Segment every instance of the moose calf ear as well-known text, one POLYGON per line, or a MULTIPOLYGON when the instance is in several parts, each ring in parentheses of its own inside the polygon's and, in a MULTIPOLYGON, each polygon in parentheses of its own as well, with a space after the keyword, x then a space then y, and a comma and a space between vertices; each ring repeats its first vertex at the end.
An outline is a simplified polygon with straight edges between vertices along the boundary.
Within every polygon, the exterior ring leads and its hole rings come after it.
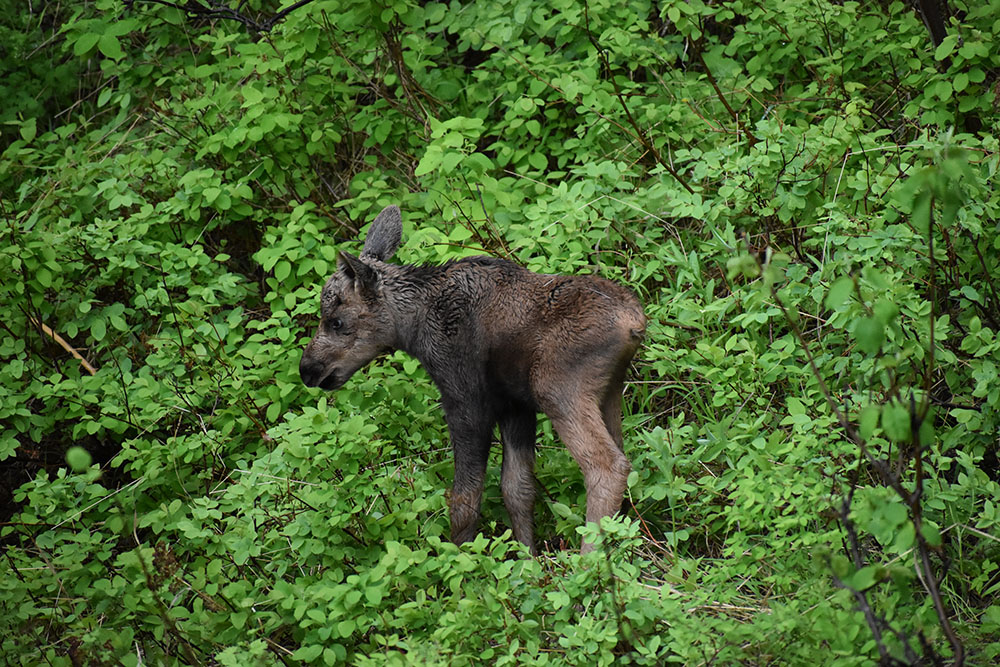
POLYGON ((361 255, 363 257, 371 257, 380 261, 386 261, 392 256, 400 244, 402 231, 401 226, 401 216, 399 206, 392 205, 384 208, 374 220, 367 235, 361 255))
POLYGON ((371 296, 375 295, 377 291, 378 275, 377 271, 357 257, 341 251, 338 258, 338 269, 349 279, 353 282, 355 287, 360 293, 371 296))

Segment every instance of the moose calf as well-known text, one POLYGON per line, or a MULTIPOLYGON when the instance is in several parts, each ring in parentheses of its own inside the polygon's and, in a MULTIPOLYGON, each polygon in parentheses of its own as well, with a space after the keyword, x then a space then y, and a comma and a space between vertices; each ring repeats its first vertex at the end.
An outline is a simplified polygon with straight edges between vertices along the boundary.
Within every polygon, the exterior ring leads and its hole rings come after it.
POLYGON ((451 438, 455 465, 454 482, 450 500, 451 540, 458 544, 473 539, 477 531, 486 466, 494 424, 499 426, 503 450, 501 488, 515 537, 536 554, 533 524, 536 413, 544 412, 582 470, 587 493, 586 520, 593 523, 620 510, 631 466, 622 451, 621 397, 626 369, 644 334, 646 320, 640 303, 630 291, 601 277, 536 274, 506 260, 488 257, 463 258, 438 266, 405 266, 387 263, 401 242, 400 208, 390 205, 377 216, 367 235, 360 257, 339 252, 338 269, 322 288, 320 329, 304 350, 299 371, 305 385, 334 391, 375 357, 400 348, 419 360, 438 386, 451 438))

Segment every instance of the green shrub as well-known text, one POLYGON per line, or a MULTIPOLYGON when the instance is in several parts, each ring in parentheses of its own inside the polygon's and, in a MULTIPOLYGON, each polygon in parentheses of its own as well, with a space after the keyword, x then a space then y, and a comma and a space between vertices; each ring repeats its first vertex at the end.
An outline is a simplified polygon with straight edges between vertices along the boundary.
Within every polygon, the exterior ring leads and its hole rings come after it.
POLYGON ((0 290, 5 316, 0 329, 0 465, 10 493, 0 531, 0 651, 10 664, 147 663, 561 664, 832 663, 947 661, 989 665, 1000 653, 1000 546, 998 215, 997 3, 951 3, 944 39, 935 45, 919 15, 905 3, 697 2, 389 3, 314 0, 277 18, 280 3, 250 2, 179 7, 100 0, 71 8, 44 3, 9 11, 0 21, 3 110, 0 114, 0 290), (481 537, 459 548, 447 542, 448 437, 433 384, 415 361, 399 353, 374 364, 333 395, 308 390, 298 381, 298 357, 316 322, 318 288, 379 208, 393 202, 404 208, 403 262, 436 262, 485 251, 545 272, 598 273, 633 286, 651 321, 625 399, 626 450, 633 464, 624 516, 582 527, 582 476, 546 421, 540 426, 537 521, 544 555, 534 560, 510 536, 498 486, 499 458, 490 459, 481 537), (584 558, 574 553, 585 535, 600 547, 584 558))

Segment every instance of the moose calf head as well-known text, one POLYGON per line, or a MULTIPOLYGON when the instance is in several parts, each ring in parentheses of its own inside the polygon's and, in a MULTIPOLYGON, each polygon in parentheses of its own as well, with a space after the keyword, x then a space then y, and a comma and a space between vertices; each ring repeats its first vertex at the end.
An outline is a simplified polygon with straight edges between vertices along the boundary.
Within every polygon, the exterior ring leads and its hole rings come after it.
POLYGON ((306 386, 332 390, 339 388, 358 370, 375 358, 396 348, 395 321, 381 296, 380 273, 377 266, 393 255, 401 240, 401 219, 398 207, 392 206, 383 210, 375 221, 359 258, 341 251, 338 257, 338 271, 328 279, 321 292, 321 320, 318 332, 305 348, 300 364, 300 375, 306 386))
POLYGON ((376 356, 400 348, 418 359, 439 388, 455 459, 454 484, 449 498, 452 540, 458 543, 472 539, 477 531, 486 466, 494 427, 498 426, 504 451, 500 486, 515 536, 535 553, 533 522, 536 413, 545 412, 582 470, 587 491, 587 521, 596 521, 619 510, 631 467, 622 452, 621 395, 627 367, 642 339, 646 322, 640 303, 629 290, 597 276, 538 275, 501 258, 469 257, 437 266, 403 266, 387 263, 402 239, 399 208, 390 205, 373 222, 359 258, 341 251, 337 271, 322 288, 320 329, 304 351, 299 369, 306 386, 335 390, 376 356))

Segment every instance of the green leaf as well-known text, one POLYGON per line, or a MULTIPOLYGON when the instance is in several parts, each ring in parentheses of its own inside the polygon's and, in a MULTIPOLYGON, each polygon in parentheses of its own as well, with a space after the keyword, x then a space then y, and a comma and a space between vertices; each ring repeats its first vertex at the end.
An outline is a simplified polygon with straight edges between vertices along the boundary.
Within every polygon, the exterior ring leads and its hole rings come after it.
POLYGON ((370 587, 365 590, 365 597, 370 605, 378 605, 383 598, 383 593, 379 588, 375 587, 370 587))
POLYGON ((286 260, 281 260, 274 266, 274 273, 275 277, 279 282, 283 282, 291 274, 291 264, 286 260))
POLYGON ((37 131, 37 123, 36 118, 32 117, 21 123, 19 132, 21 137, 26 143, 30 143, 35 138, 37 131))
POLYGON ((893 550, 897 553, 901 553, 906 551, 913 547, 915 540, 915 529, 912 522, 908 521, 899 529, 893 545, 893 550))
POLYGON ((911 220, 914 226, 921 235, 927 236, 929 230, 931 210, 932 193, 929 189, 921 192, 916 198, 911 216, 911 220))
POLYGON ((43 288, 47 288, 51 287, 52 281, 52 274, 46 267, 40 267, 35 271, 35 276, 38 282, 43 288))
POLYGON ((885 325, 876 318, 872 317, 864 317, 858 323, 855 328, 854 333, 858 348, 866 355, 873 355, 879 352, 885 337, 885 325))
POLYGON ((727 262, 727 276, 730 280, 742 274, 745 278, 754 278, 760 276, 760 267, 756 259, 749 254, 744 253, 738 256, 730 258, 727 262))
POLYGON ((870 439, 875 430, 878 425, 882 410, 881 406, 877 405, 869 405, 862 410, 859 416, 859 435, 864 440, 870 439))
POLYGON ((882 565, 870 565, 861 568, 848 578, 846 582, 853 590, 864 591, 870 588, 880 581, 885 578, 887 571, 882 565))
POLYGON ((545 155, 537 152, 532 152, 528 157, 529 164, 536 169, 543 170, 548 167, 548 160, 545 155))
POLYGON ((92 458, 89 452, 81 446, 72 446, 65 452, 65 459, 70 468, 75 472, 83 472, 91 466, 92 462, 92 458))
POLYGON ((789 397, 787 400, 787 407, 789 415, 804 415, 806 411, 804 404, 798 397, 789 397))
POLYGON ((942 539, 938 527, 931 522, 925 520, 921 526, 920 532, 924 539, 931 548, 940 548, 942 544, 942 539))
POLYGON ((459 151, 449 151, 442 156, 439 171, 445 174, 449 174, 454 171, 455 167, 462 161, 464 154, 459 151))
POLYGON ((471 172, 477 176, 481 176, 494 168, 492 161, 486 156, 481 153, 472 153, 464 158, 463 165, 468 168, 471 172))
POLYGON ((882 427, 886 437, 895 442, 906 442, 910 440, 911 434, 911 422, 909 409, 900 403, 894 402, 884 406, 882 413, 882 427))
POLYGON ((995 634, 1000 630, 1000 605, 993 605, 984 610, 981 620, 984 631, 991 632, 995 634))
POLYGON ((414 176, 421 176, 433 171, 441 164, 442 156, 440 147, 432 145, 426 151, 414 171, 414 176))
POLYGON ((919 443, 924 444, 928 444, 934 442, 935 436, 934 420, 929 413, 921 423, 918 431, 919 443))
POLYGON ((106 332, 106 324, 103 319, 96 319, 91 323, 91 327, 90 329, 92 337, 99 342, 104 339, 106 332))
POLYGON ((260 102, 263 98, 263 92, 259 89, 251 85, 241 87, 241 92, 243 96, 244 100, 243 106, 246 107, 254 105, 260 102))
POLYGON ((884 515, 893 527, 903 524, 908 518, 907 510, 900 502, 890 502, 885 505, 883 509, 884 515))
POLYGON ((117 37, 110 33, 106 33, 100 36, 98 43, 98 48, 102 54, 109 58, 116 60, 122 59, 125 54, 121 47, 117 37))
POLYGON ((323 654, 326 664, 330 665, 345 664, 347 657, 347 652, 344 646, 340 644, 333 644, 325 647, 323 654))
POLYGON ((960 92, 964 91, 967 87, 969 83, 969 75, 965 72, 961 72, 954 77, 953 83, 953 87, 956 92, 960 92))
POLYGON ((950 100, 953 94, 953 90, 952 83, 947 80, 940 80, 933 87, 934 94, 942 101, 946 101, 950 100))
POLYGON ((85 33, 78 38, 74 44, 73 51, 74 55, 78 56, 82 56, 89 53, 98 43, 102 36, 100 33, 85 33))
POLYGON ((957 43, 957 36, 953 35, 947 35, 942 41, 935 50, 934 56, 935 60, 940 61, 951 55, 957 43))
POLYGON ((830 556, 829 566, 835 576, 841 579, 845 579, 851 573, 851 564, 847 557, 840 553, 835 553, 830 556))
POLYGON ((828 309, 835 310, 849 299, 854 290, 854 279, 851 277, 842 277, 833 282, 829 290, 824 303, 828 309))
POLYGON ((460 243, 467 240, 473 236, 472 232, 464 226, 456 224, 448 234, 448 238, 451 242, 460 243))
POLYGON ((310 663, 316 659, 323 651, 324 647, 320 644, 308 644, 301 647, 293 653, 292 652, 291 658, 302 663, 310 663))
POLYGON ((886 326, 893 322, 898 314, 899 309, 895 302, 885 298, 878 300, 872 308, 875 318, 880 322, 883 327, 883 331, 886 326))
POLYGON ((980 296, 978 292, 975 288, 970 285, 963 285, 960 290, 960 293, 967 299, 974 302, 980 302, 980 296))
POLYGON ((356 622, 352 619, 341 621, 337 624, 337 631, 342 638, 346 638, 351 636, 355 630, 357 626, 356 622))
POLYGON ((114 92, 114 87, 109 85, 104 88, 100 93, 97 100, 97 105, 99 108, 105 106, 111 97, 114 92))
POLYGON ((571 602, 571 598, 565 591, 555 590, 546 593, 546 596, 551 603, 553 608, 558 610, 567 607, 571 602))

